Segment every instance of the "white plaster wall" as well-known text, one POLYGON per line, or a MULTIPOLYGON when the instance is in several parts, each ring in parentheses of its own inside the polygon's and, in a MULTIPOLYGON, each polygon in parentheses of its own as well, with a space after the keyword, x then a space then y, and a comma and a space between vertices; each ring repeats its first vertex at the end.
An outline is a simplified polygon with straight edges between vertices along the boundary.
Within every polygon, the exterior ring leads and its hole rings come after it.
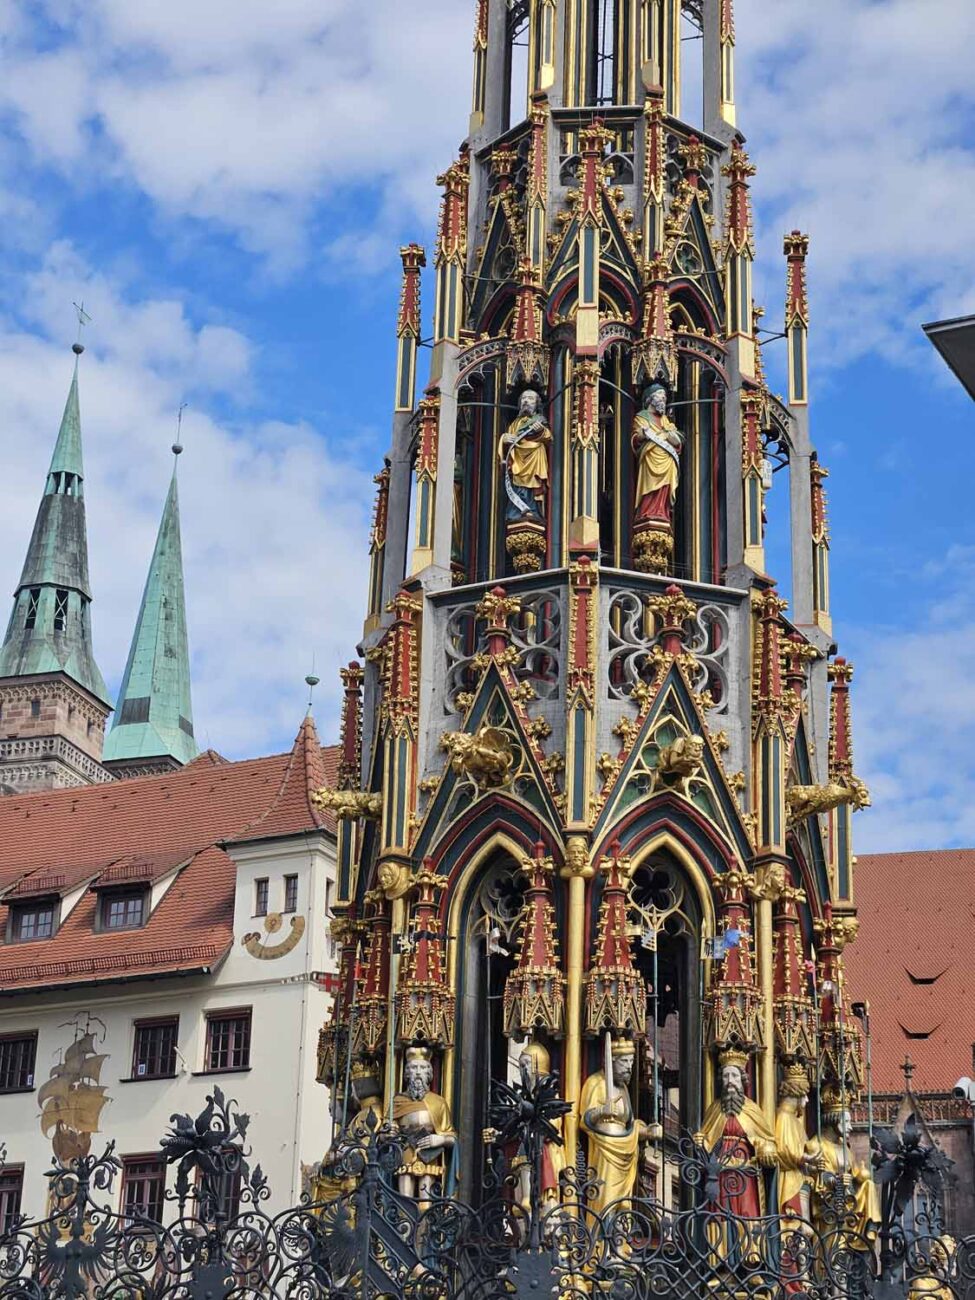
MULTIPOLYGON (((329 1015, 331 999, 314 976, 336 969, 325 911, 326 883, 335 876, 334 844, 322 834, 232 848, 238 867, 233 949, 214 975, 123 982, 86 988, 0 996, 0 1034, 38 1032, 34 1091, 0 1095, 0 1141, 6 1145, 6 1165, 24 1165, 23 1210, 29 1214, 44 1214, 52 1145, 42 1134, 36 1093, 74 1036, 73 1019, 84 1029, 88 1013, 104 1022, 105 1030, 92 1020, 98 1051, 109 1055, 100 1075, 111 1099, 102 1112, 101 1132, 93 1137, 93 1152, 114 1139, 118 1156, 154 1153, 175 1112, 198 1115, 216 1084, 250 1116, 251 1165, 260 1162, 270 1182, 273 1208, 294 1204, 302 1193, 302 1166, 319 1162, 331 1138, 327 1090, 315 1082, 318 1031, 329 1015), (266 935, 262 919, 253 918, 254 879, 266 875, 270 882, 269 912, 284 906, 284 874, 298 875, 298 912, 306 920, 302 938, 286 956, 261 960, 250 955, 241 944, 245 935, 258 933, 271 946, 290 934, 290 915, 276 934, 266 935), (207 1011, 252 1007, 251 1067, 246 1071, 203 1074, 207 1011), (173 1079, 131 1081, 135 1020, 179 1015, 177 1074, 173 1079)), ((112 1191, 119 1204, 120 1178, 112 1191)), ((166 1186, 173 1187, 175 1175, 171 1169, 166 1186)))

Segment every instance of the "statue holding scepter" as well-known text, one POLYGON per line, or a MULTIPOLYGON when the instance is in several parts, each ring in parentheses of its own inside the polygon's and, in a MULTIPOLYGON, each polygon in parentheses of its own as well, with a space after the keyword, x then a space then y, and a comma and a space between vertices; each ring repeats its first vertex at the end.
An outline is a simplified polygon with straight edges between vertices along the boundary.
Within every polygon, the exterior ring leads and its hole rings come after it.
POLYGON ((673 550, 673 511, 680 477, 680 456, 685 439, 667 415, 667 391, 659 382, 647 389, 643 408, 635 415, 631 442, 637 461, 634 526, 634 553, 637 567, 646 571, 663 572, 673 550))
POLYGON ((507 530, 507 548, 517 572, 538 571, 546 549, 545 526, 549 474, 548 446, 553 436, 541 409, 542 405, 539 393, 532 389, 524 389, 519 400, 519 413, 501 437, 499 454, 503 469, 507 530))

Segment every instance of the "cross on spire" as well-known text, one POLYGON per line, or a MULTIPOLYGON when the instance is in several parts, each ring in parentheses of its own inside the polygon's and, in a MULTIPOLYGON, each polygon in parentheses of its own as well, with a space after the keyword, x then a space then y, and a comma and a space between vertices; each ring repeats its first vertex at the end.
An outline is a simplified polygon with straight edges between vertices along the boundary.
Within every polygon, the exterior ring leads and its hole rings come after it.
POLYGON ((92 317, 86 312, 83 300, 80 303, 76 302, 73 303, 77 316, 78 322, 78 334, 74 349, 78 356, 83 349, 81 341, 83 330, 86 326, 92 322, 92 317))

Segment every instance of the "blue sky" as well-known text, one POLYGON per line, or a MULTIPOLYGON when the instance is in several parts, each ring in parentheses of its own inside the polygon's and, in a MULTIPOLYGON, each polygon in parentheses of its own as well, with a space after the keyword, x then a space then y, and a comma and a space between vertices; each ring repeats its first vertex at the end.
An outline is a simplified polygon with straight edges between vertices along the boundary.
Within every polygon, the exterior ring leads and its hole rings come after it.
MULTIPOLYGON (((432 240, 438 197, 433 178, 457 149, 468 115, 473 0, 373 0, 224 0, 170 0, 164 7, 121 0, 0 0, 0 220, 0 427, 5 463, 0 521, 0 586, 14 587, 68 383, 76 298, 92 313, 82 379, 96 651, 111 685, 120 678, 165 488, 177 406, 188 401, 180 472, 198 736, 231 756, 285 746, 298 726, 312 655, 323 679, 317 710, 323 735, 334 730, 338 666, 351 656, 361 623, 372 484, 388 436, 399 243, 432 240)), ((772 329, 783 315, 782 233, 796 225, 811 233, 813 435, 830 470, 835 622, 842 650, 857 663, 857 754, 876 806, 859 818, 861 849, 975 843, 970 736, 975 719, 974 407, 919 334, 920 321, 975 311, 974 6, 962 0, 737 0, 739 121, 759 170, 754 187, 760 253, 756 286, 772 329)), ((781 388, 778 344, 767 350, 773 385, 781 388)))

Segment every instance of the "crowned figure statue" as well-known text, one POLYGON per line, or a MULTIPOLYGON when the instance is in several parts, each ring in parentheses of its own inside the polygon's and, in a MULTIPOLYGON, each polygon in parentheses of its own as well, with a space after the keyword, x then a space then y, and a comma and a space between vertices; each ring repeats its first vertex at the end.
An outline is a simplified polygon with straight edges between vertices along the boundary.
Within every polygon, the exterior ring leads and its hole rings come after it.
POLYGON ((396 1094, 393 1101, 393 1120, 398 1126, 403 1147, 403 1163, 397 1172, 399 1192, 423 1203, 433 1197, 438 1181, 442 1191, 446 1192, 451 1158, 456 1152, 457 1137, 447 1103, 443 1097, 431 1091, 433 1068, 429 1049, 421 1045, 407 1048, 404 1066, 404 1091, 396 1094))
POLYGON ((590 1075, 584 1083, 580 1101, 581 1128, 588 1138, 588 1162, 599 1184, 589 1203, 590 1210, 598 1214, 618 1201, 617 1209, 624 1209, 635 1188, 639 1170, 639 1146, 647 1138, 647 1126, 634 1115, 629 1089, 635 1061, 634 1042, 624 1039, 612 1041, 608 1031, 604 1041, 604 1068, 590 1075))
POLYGON ((530 388, 523 391, 519 400, 519 413, 502 436, 499 453, 504 469, 504 487, 506 503, 507 547, 516 570, 527 572, 538 570, 545 552, 545 526, 549 477, 548 447, 552 438, 551 430, 542 412, 542 402, 539 393, 530 388))
POLYGON ((808 1232, 811 1221, 811 1191, 822 1162, 821 1157, 810 1142, 806 1128, 805 1109, 808 1102, 809 1080, 805 1067, 795 1064, 787 1067, 780 1084, 775 1133, 779 1167, 777 1208, 786 1230, 808 1232))
POLYGON ((673 552, 674 510, 680 475, 680 456, 685 440, 667 414, 667 391, 662 384, 654 384, 646 391, 643 408, 635 415, 631 442, 637 461, 634 525, 634 560, 637 567, 648 572, 664 572, 673 552))
POLYGON ((718 1202, 721 1208, 738 1217, 755 1218, 765 1214, 766 1202, 762 1169, 774 1169, 778 1163, 775 1135, 762 1110, 746 1093, 748 1056, 743 1052, 730 1048, 719 1055, 721 1094, 708 1107, 700 1133, 695 1138, 698 1144, 715 1153, 723 1167, 735 1176, 724 1174, 719 1177, 718 1202))
POLYGON ((825 1241, 836 1240, 838 1234, 850 1249, 865 1252, 872 1251, 882 1220, 879 1194, 869 1167, 854 1158, 850 1145, 851 1115, 839 1090, 828 1086, 823 1093, 822 1135, 811 1139, 810 1150, 820 1163, 814 1192, 812 1208, 813 1226, 825 1241))

